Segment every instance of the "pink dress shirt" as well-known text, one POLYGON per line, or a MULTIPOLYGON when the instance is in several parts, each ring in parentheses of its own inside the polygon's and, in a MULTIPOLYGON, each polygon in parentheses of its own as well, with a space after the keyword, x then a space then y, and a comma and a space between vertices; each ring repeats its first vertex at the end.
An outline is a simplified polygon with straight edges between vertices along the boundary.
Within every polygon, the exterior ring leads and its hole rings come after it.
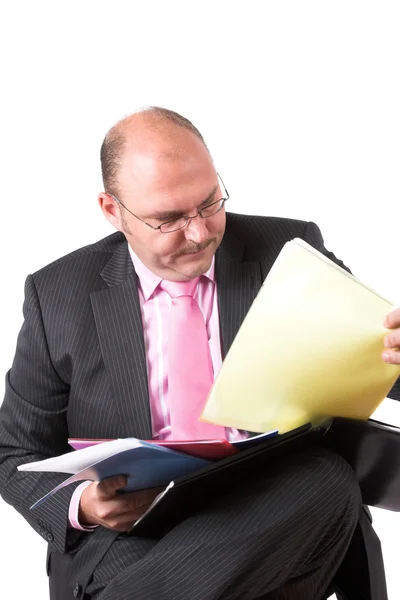
MULTIPOLYGON (((167 369, 168 327, 171 302, 170 296, 158 286, 163 279, 154 274, 146 267, 129 246, 130 253, 139 282, 139 298, 142 316, 147 366, 150 408, 152 423, 152 435, 153 439, 167 440, 172 438, 168 406, 168 384, 167 369)), ((194 296, 203 314, 206 325, 215 380, 222 364, 218 305, 214 273, 215 257, 210 268, 205 274, 200 277, 194 296)), ((84 483, 77 487, 71 499, 69 514, 70 525, 76 529, 91 530, 87 527, 81 527, 78 520, 79 501, 82 493, 88 482, 84 483)), ((233 429, 226 429, 227 439, 236 440, 248 437, 246 433, 233 429)))

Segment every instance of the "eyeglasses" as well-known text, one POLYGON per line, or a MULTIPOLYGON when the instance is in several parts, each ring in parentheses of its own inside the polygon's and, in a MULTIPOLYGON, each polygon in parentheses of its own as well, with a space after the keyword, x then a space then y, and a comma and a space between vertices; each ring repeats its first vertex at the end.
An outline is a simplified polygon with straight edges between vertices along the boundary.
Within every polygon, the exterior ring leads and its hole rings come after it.
POLYGON ((229 199, 229 194, 220 176, 218 175, 225 192, 225 196, 222 198, 209 204, 201 209, 197 209, 197 214, 193 216, 182 216, 176 219, 167 221, 156 227, 145 221, 136 215, 125 206, 115 195, 111 194, 110 195, 113 199, 133 216, 154 230, 158 230, 162 233, 171 233, 184 228, 188 225, 189 221, 198 217, 199 216, 204 219, 212 217, 222 210, 226 201, 229 199))

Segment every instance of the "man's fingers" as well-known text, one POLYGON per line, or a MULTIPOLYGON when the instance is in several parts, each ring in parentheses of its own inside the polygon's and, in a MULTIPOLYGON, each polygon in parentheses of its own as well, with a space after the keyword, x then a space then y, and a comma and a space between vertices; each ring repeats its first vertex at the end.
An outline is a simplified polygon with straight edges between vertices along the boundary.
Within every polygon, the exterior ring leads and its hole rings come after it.
POLYGON ((142 502, 138 504, 138 499, 135 497, 126 498, 127 494, 120 494, 105 501, 101 499, 97 509, 99 517, 104 520, 114 518, 123 517, 141 509, 142 506, 147 506, 149 503, 142 502))
POLYGON ((121 515, 115 520, 121 528, 125 530, 131 527, 133 523, 134 523, 146 512, 150 505, 145 505, 128 513, 121 515))
MULTIPOLYGON (((128 515, 143 508, 146 510, 163 488, 159 488, 142 490, 129 493, 119 494, 115 493, 121 486, 121 481, 116 477, 103 480, 97 487, 96 493, 98 504, 97 509, 100 519, 112 518, 121 515, 128 515)), ((126 478, 122 482, 122 486, 126 484, 126 478)))
POLYGON ((137 506, 141 506, 143 505, 152 503, 155 498, 166 488, 162 487, 159 487, 157 488, 147 489, 134 492, 136 495, 137 506))
POLYGON ((382 355, 383 360, 387 363, 396 365, 400 365, 400 351, 398 350, 391 350, 389 351, 385 351, 382 355))
POLYGON ((382 358, 386 363, 396 365, 400 364, 400 308, 389 313, 386 317, 384 322, 384 326, 392 331, 385 336, 384 340, 385 350, 382 354, 382 358))
POLYGON ((90 524, 97 524, 118 531, 126 531, 130 529, 135 521, 144 514, 156 497, 164 488, 156 488, 128 493, 118 494, 117 490, 126 485, 127 481, 126 477, 122 476, 113 477, 105 479, 99 483, 94 483, 83 491, 80 503, 80 521, 90 524))
POLYGON ((106 500, 111 498, 115 495, 116 491, 124 487, 127 482, 127 478, 124 476, 116 476, 105 479, 98 483, 97 488, 97 495, 100 500, 106 500))
POLYGON ((146 512, 150 505, 144 505, 135 509, 135 510, 120 514, 111 515, 105 514, 100 513, 99 518, 99 523, 105 527, 118 531, 125 531, 129 530, 136 521, 146 512))
POLYGON ((400 329, 396 329, 391 333, 385 336, 384 341, 385 348, 386 347, 390 349, 391 348, 396 348, 400 347, 400 329))
POLYGON ((400 327, 400 308, 398 308, 394 310, 387 314, 384 320, 384 327, 391 329, 398 327, 400 327))
POLYGON ((152 503, 155 498, 164 488, 156 488, 154 489, 148 489, 117 495, 107 503, 107 507, 111 514, 118 514, 122 515, 129 514, 144 507, 147 511, 148 506, 152 503))

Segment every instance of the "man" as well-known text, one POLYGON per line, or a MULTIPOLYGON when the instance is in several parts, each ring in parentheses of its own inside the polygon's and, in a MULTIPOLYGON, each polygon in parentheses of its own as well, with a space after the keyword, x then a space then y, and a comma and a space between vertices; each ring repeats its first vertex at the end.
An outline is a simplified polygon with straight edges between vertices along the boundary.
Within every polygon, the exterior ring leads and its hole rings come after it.
MULTIPOLYGON (((18 464, 67 452, 67 437, 129 437, 169 439, 177 436, 179 417, 205 381, 207 371, 180 372, 182 387, 187 378, 192 385, 185 402, 177 409, 172 389, 177 376, 173 358, 177 331, 169 327, 174 309, 182 295, 168 291, 170 282, 181 286, 194 281, 193 291, 182 294, 203 318, 196 328, 205 330, 208 362, 214 377, 262 282, 285 242, 298 235, 340 264, 324 247, 320 232, 315 224, 285 219, 225 214, 226 193, 200 132, 188 121, 170 110, 151 108, 120 121, 107 135, 102 146, 102 166, 105 191, 98 196, 103 214, 119 232, 54 262, 27 279, 23 324, 12 369, 7 373, 5 398, 0 412, 0 481, 2 494, 49 543, 48 566, 52 599, 85 598, 100 600, 156 599, 322 599, 333 581, 342 598, 385 598, 379 543, 361 506, 360 492, 349 467, 337 456, 316 447, 287 459, 228 495, 210 500, 205 507, 158 540, 125 534, 149 505, 159 490, 145 490, 124 495, 116 493, 124 484, 124 477, 66 487, 32 512, 31 504, 64 479, 64 475, 17 472, 18 464), (365 570, 354 586, 347 576, 355 556, 365 570), (375 566, 367 563, 375 551, 375 566)), ((400 310, 388 315, 387 349, 382 358, 388 362, 400 363, 400 310)), ((247 434, 222 428, 222 435, 233 439, 247 434)), ((180 356, 191 352, 189 339, 180 356)), ((187 418, 189 430, 198 418, 187 418)), ((398 387, 392 394, 400 400, 398 387)), ((192 328, 194 317, 185 322, 192 328)))

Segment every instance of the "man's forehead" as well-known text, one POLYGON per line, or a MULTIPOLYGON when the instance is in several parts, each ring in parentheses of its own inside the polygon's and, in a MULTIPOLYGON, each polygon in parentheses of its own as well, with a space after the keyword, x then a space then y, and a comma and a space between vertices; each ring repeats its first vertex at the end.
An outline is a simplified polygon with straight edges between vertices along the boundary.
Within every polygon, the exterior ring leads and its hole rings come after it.
POLYGON ((140 212, 141 216, 166 221, 180 214, 191 212, 197 207, 212 202, 215 198, 218 188, 217 178, 211 174, 204 177, 200 175, 194 176, 187 173, 177 172, 175 176, 167 173, 165 177, 160 169, 154 178, 146 178, 144 172, 141 179, 137 176, 125 190, 126 197, 129 201, 131 207, 140 212))
POLYGON ((144 113, 133 115, 132 118, 120 124, 120 131, 125 139, 126 145, 132 149, 136 148, 139 151, 152 151, 170 154, 179 153, 180 149, 189 142, 197 141, 204 145, 199 138, 190 131, 180 126, 157 117, 151 113, 144 113))
POLYGON ((141 146, 133 145, 127 148, 120 173, 122 187, 135 189, 167 191, 180 187, 201 186, 202 179, 206 188, 210 181, 215 179, 216 173, 210 157, 207 152, 198 151, 189 147, 186 152, 181 148, 175 148, 171 146, 141 146))
POLYGON ((154 130, 146 128, 141 128, 138 130, 128 130, 125 135, 125 142, 124 155, 129 160, 142 160, 158 162, 182 160, 191 156, 202 156, 210 158, 208 151, 200 139, 184 129, 175 126, 169 127, 164 130, 154 130))

